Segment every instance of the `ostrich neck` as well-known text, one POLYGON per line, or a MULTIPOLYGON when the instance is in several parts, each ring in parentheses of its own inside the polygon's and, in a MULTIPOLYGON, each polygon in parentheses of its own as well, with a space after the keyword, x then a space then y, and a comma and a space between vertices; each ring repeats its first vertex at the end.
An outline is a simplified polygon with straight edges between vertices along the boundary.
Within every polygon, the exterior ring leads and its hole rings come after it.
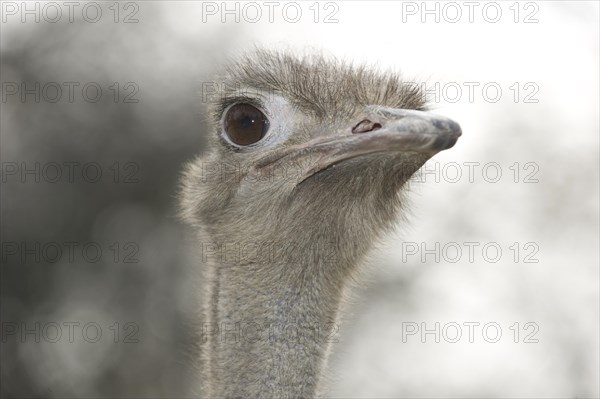
POLYGON ((310 244, 298 245, 274 241, 261 244, 212 244, 203 255, 209 274, 205 290, 207 297, 201 338, 204 358, 206 397, 299 397, 308 398, 317 396, 329 349, 339 336, 337 319, 348 268, 347 260, 338 259, 334 254, 340 250, 335 243, 324 240, 313 240, 310 244))

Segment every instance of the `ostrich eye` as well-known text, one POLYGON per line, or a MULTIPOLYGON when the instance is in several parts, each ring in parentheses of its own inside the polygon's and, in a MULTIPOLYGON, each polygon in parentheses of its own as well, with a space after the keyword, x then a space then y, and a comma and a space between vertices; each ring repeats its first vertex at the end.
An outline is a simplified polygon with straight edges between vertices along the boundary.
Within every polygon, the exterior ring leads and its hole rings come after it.
POLYGON ((243 146, 253 144, 261 140, 265 135, 269 128, 269 121, 266 117, 260 110, 253 106, 248 104, 236 104, 229 109, 224 119, 224 130, 228 137, 233 143, 243 146))

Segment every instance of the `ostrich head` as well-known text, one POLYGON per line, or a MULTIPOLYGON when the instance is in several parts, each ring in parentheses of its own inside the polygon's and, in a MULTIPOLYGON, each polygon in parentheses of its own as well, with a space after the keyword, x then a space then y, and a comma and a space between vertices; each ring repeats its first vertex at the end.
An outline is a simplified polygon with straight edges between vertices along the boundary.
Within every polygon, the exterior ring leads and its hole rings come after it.
MULTIPOLYGON (((258 50, 228 67, 216 92, 211 95, 208 151, 188 165, 183 178, 182 211, 184 219, 199 229, 205 267, 205 318, 213 323, 249 321, 261 326, 271 321, 313 324, 335 319, 347 280, 378 236, 393 225, 402 203, 402 189, 413 173, 433 155, 454 145, 461 133, 460 126, 451 120, 427 113, 422 92, 415 86, 404 82, 395 74, 378 72, 317 56, 297 58, 290 54, 258 50)), ((281 340, 225 342, 210 336, 204 354, 209 396, 312 396, 316 392, 328 345, 322 342, 310 343, 310 349, 294 347, 281 340), (247 374, 257 360, 261 367, 257 374, 247 374)), ((206 332, 215 333, 219 327, 210 327, 206 332)))
POLYGON ((415 171, 433 155, 454 145, 461 133, 459 125, 449 119, 427 113, 423 94, 416 86, 405 83, 394 73, 379 74, 364 67, 355 67, 319 56, 300 59, 288 54, 259 50, 228 67, 216 93, 211 93, 210 114, 211 128, 207 153, 189 165, 184 180, 183 210, 185 219, 205 229, 214 242, 254 242, 291 241, 300 245, 314 243, 319 236, 340 246, 350 243, 348 255, 368 244, 393 223, 401 204, 401 189, 415 171))

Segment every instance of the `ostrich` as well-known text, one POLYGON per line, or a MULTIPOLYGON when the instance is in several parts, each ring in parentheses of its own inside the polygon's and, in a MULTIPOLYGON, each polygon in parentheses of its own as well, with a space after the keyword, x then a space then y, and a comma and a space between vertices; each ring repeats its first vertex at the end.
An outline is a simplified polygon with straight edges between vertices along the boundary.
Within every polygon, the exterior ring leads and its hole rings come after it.
POLYGON ((453 146, 462 132, 457 122, 427 113, 422 92, 393 73, 384 73, 317 55, 297 57, 293 53, 256 49, 225 69, 218 93, 212 96, 209 106, 211 128, 207 152, 187 165, 182 178, 181 217, 198 232, 202 274, 201 283, 200 370, 202 395, 209 398, 234 397, 248 398, 313 397, 322 394, 325 367, 340 311, 349 288, 372 244, 394 225, 404 202, 402 194, 404 184, 432 155, 453 146))

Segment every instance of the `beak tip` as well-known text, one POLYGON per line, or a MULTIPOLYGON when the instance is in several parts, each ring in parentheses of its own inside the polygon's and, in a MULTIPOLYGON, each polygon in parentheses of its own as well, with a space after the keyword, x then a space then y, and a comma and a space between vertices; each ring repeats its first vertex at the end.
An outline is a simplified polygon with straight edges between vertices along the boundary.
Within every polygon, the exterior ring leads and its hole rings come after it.
POLYGON ((441 135, 439 142, 441 150, 452 148, 456 143, 462 134, 462 130, 459 124, 452 120, 449 119, 443 122, 444 125, 441 130, 446 132, 446 134, 441 135))
POLYGON ((451 148, 455 145, 459 138, 463 134, 461 128, 459 124, 451 120, 447 120, 443 122, 443 126, 438 126, 440 132, 432 144, 432 149, 436 151, 441 151, 446 150, 451 148))

